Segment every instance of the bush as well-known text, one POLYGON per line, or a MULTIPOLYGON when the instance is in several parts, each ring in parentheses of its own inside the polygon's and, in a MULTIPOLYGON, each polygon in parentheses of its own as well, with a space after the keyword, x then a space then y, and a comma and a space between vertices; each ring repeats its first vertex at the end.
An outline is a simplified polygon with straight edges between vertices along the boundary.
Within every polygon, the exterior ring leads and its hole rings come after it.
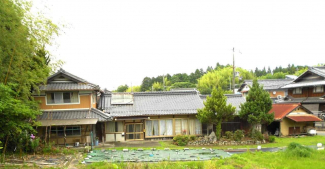
POLYGON ((225 134, 227 139, 232 139, 233 137, 233 132, 231 131, 226 131, 225 134))
POLYGON ((249 135, 250 137, 251 138, 256 141, 259 140, 257 141, 262 141, 264 138, 261 132, 257 130, 253 129, 254 130, 251 130, 249 135))
POLYGON ((277 137, 273 136, 269 136, 269 137, 268 141, 272 143, 275 142, 275 138, 277 137))
POLYGON ((242 130, 237 130, 234 132, 234 136, 233 137, 235 141, 241 141, 244 137, 244 131, 242 130))
POLYGON ((196 140, 196 136, 195 135, 191 135, 190 134, 189 139, 192 141, 196 140))
POLYGON ((179 146, 183 146, 187 145, 188 141, 189 141, 189 137, 186 135, 178 135, 174 137, 173 140, 174 144, 178 145, 179 146))
POLYGON ((311 148, 303 146, 302 145, 298 143, 292 142, 292 144, 291 142, 286 150, 286 154, 289 156, 302 157, 310 157, 312 154, 313 150, 311 148))

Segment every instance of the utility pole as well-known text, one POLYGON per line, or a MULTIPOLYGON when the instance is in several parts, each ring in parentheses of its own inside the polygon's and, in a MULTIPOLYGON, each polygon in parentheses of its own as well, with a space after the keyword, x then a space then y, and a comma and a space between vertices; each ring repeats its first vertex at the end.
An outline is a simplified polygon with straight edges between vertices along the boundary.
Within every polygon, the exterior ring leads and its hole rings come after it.
POLYGON ((163 77, 163 91, 165 91, 165 83, 164 74, 163 77))
POLYGON ((233 94, 235 94, 235 60, 234 55, 235 51, 233 46, 233 83, 232 81, 233 94))

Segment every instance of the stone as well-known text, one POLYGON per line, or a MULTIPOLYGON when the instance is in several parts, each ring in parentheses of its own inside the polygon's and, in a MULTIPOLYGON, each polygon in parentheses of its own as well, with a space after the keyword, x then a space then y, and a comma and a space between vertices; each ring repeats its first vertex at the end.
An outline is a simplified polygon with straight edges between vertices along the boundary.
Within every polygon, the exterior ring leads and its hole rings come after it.
POLYGON ((164 150, 170 150, 170 148, 164 148, 164 150))
POLYGON ((323 147, 322 143, 317 143, 317 148, 319 148, 323 147))
POLYGON ((155 151, 157 149, 155 148, 151 148, 151 151, 155 151))
POLYGON ((207 149, 203 147, 202 150, 206 150, 207 149))
POLYGON ((189 148, 185 148, 182 150, 189 150, 189 148))
POLYGON ((116 149, 113 149, 112 152, 116 152, 116 149))
POLYGON ((130 150, 126 149, 123 149, 123 152, 128 152, 130 150))
POLYGON ((215 135, 214 131, 212 131, 209 136, 209 140, 213 140, 212 141, 216 140, 216 133, 215 135))

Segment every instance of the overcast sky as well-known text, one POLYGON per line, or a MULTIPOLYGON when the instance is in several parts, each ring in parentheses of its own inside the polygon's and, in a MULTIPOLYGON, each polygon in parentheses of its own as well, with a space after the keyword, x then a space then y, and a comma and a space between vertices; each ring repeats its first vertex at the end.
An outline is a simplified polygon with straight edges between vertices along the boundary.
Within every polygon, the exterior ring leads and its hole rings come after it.
POLYGON ((144 0, 140 1, 129 0, 33 0, 34 6, 41 10, 54 21, 68 25, 64 32, 56 41, 58 45, 50 51, 59 59, 65 61, 63 68, 68 71, 89 81, 112 90, 123 84, 134 85, 140 85, 142 80, 146 76, 152 77, 164 74, 187 73, 193 72, 197 67, 206 70, 207 66, 214 66, 218 62, 222 64, 232 64, 232 48, 239 49, 242 54, 235 53, 237 66, 247 69, 281 66, 285 66, 289 64, 302 65, 314 65, 325 62, 325 1, 295 0, 274 0, 270 1, 256 0, 227 0, 223 1, 217 0, 144 0))

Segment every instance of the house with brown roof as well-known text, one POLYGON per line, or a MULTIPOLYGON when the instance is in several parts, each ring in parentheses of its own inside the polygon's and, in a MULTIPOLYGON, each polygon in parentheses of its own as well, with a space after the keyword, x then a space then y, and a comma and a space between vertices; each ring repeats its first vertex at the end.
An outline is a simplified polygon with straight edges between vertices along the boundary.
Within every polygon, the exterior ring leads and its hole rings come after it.
POLYGON ((313 115, 311 111, 310 111, 299 103, 289 103, 287 104, 274 104, 273 103, 272 108, 269 112, 270 113, 274 113, 274 122, 271 123, 267 128, 267 129, 271 134, 284 136, 291 135, 297 135, 303 133, 307 133, 309 128, 314 128, 315 126, 315 122, 318 122, 323 120, 313 115))

